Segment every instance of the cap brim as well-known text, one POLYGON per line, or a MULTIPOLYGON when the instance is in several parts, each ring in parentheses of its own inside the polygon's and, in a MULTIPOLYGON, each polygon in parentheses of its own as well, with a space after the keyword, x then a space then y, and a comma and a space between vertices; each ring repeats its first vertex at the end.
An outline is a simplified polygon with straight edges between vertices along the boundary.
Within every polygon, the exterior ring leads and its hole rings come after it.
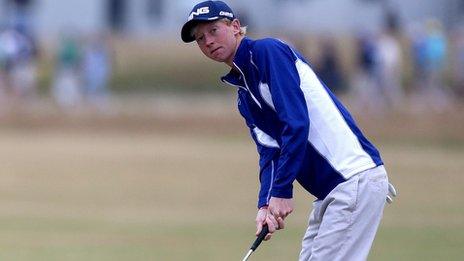
POLYGON ((197 20, 190 20, 183 25, 181 32, 181 37, 183 41, 187 43, 192 42, 196 39, 194 37, 192 34, 192 29, 197 25, 199 21, 197 20))
POLYGON ((195 37, 192 34, 192 30, 197 24, 207 22, 212 22, 217 20, 221 18, 219 17, 215 17, 215 19, 207 18, 199 18, 191 20, 185 23, 182 28, 181 33, 181 37, 184 42, 189 43, 195 41, 195 37))

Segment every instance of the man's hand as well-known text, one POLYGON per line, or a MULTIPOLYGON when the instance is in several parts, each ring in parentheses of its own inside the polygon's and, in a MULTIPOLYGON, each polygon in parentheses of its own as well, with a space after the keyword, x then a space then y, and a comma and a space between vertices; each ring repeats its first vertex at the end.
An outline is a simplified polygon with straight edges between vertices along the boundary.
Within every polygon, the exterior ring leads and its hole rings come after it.
POLYGON ((256 232, 256 236, 258 236, 262 229, 264 224, 268 224, 269 232, 264 239, 265 241, 269 240, 272 236, 273 233, 278 229, 279 229, 279 225, 276 219, 270 213, 267 206, 266 206, 259 209, 257 214, 256 221, 257 230, 256 232))
POLYGON ((293 201, 290 197, 289 199, 285 198, 281 198, 271 197, 268 208, 271 214, 277 219, 281 218, 283 221, 293 210, 293 201))
POLYGON ((267 224, 269 229, 269 234, 265 238, 266 241, 270 239, 275 231, 280 229, 284 229, 285 227, 284 219, 293 211, 293 199, 278 198, 272 197, 269 202, 269 206, 262 207, 258 211, 256 219, 256 224, 257 228, 256 235, 260 233, 264 224, 267 224))

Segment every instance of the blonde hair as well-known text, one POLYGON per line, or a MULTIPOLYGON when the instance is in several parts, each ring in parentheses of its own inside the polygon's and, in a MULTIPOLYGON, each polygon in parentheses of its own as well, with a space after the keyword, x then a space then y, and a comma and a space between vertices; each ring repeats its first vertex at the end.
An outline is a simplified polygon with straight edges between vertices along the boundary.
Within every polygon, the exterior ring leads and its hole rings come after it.
MULTIPOLYGON (((242 36, 246 35, 247 31, 247 26, 242 26, 241 25, 239 34, 242 36)), ((220 21, 226 23, 228 25, 229 25, 233 22, 229 19, 227 18, 223 18, 218 21, 220 21)))

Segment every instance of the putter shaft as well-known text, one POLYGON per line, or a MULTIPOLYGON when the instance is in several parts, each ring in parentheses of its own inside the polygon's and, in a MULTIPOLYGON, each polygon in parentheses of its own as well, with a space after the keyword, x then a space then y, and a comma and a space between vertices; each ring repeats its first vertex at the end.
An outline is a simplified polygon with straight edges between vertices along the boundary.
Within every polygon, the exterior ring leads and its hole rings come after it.
POLYGON ((242 261, 244 261, 248 260, 248 259, 251 255, 253 251, 253 250, 250 249, 246 255, 243 259, 242 261))

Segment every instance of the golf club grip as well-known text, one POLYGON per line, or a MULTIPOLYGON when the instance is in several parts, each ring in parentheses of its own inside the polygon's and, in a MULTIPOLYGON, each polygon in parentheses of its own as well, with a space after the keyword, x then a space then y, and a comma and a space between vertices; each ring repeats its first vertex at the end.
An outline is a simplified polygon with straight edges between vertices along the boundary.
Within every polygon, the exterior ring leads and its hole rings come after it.
POLYGON ((252 245, 250 249, 254 251, 255 251, 264 239, 267 234, 269 233, 269 229, 267 225, 263 225, 262 229, 260 233, 252 245))

